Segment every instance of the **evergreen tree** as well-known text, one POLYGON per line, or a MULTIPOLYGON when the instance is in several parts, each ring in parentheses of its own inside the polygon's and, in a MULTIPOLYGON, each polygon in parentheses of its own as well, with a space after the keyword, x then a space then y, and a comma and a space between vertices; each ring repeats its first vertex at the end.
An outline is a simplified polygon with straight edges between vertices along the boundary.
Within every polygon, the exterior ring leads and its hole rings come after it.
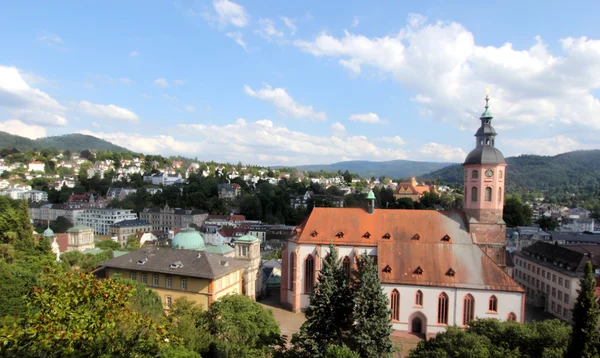
POLYGON ((378 275, 377 268, 372 259, 365 252, 357 261, 357 269, 354 283, 352 289, 353 293, 354 309, 353 315, 354 323, 353 329, 350 338, 349 347, 359 353, 360 357, 369 358, 390 357, 395 348, 390 339, 390 335, 393 330, 390 321, 391 311, 390 313, 388 298, 384 293, 378 275))
POLYGON ((335 247, 330 243, 329 253, 323 261, 323 266, 319 272, 318 281, 310 297, 310 303, 305 313, 306 319, 299 332, 293 336, 292 343, 300 356, 315 357, 323 357, 326 347, 331 344, 342 344, 347 341, 353 324, 352 315, 353 304, 351 291, 348 278, 343 269, 335 247))
POLYGON ((597 349, 599 341, 598 326, 600 315, 599 305, 596 301, 595 292, 596 284, 593 272, 591 261, 588 261, 585 270, 585 276, 580 279, 580 288, 578 297, 577 297, 573 311, 573 316, 574 324, 570 343, 567 356, 571 358, 578 358, 597 357, 600 353, 597 349))
POLYGON ((33 236, 33 228, 30 222, 29 209, 26 201, 22 200, 16 210, 16 226, 13 231, 16 233, 16 237, 14 241, 14 245, 15 249, 25 252, 32 250, 35 246, 33 236))

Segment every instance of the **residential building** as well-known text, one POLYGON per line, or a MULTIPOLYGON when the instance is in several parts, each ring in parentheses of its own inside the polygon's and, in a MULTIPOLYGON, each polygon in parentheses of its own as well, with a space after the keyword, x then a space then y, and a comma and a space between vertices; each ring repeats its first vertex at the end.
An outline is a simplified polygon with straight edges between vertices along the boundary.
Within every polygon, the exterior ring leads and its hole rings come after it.
POLYGON ((591 234, 575 233, 563 232, 552 232, 552 242, 561 245, 567 245, 571 244, 582 245, 600 245, 600 234, 597 233, 591 234))
POLYGON ((33 161, 28 164, 28 169, 30 172, 35 171, 45 172, 45 163, 38 161, 33 161))
POLYGON ((77 221, 77 217, 86 210, 79 205, 61 204, 48 204, 32 203, 29 208, 30 218, 37 223, 45 223, 56 220, 61 215, 74 225, 77 221))
POLYGON ((584 274, 584 268, 588 261, 592 262, 596 275, 600 274, 600 245, 560 245, 539 241, 515 253, 515 260, 514 277, 526 290, 528 301, 561 319, 573 324, 572 310, 578 294, 579 280, 584 274))
POLYGON ((107 199, 111 200, 116 199, 121 200, 125 199, 128 195, 137 193, 137 189, 131 188, 124 188, 116 187, 114 188, 109 188, 109 189, 106 195, 107 199))
POLYGON ((161 230, 165 231, 177 228, 186 228, 194 225, 201 228, 208 216, 207 212, 199 210, 183 209, 177 208, 173 209, 166 206, 162 209, 156 208, 145 208, 140 214, 140 219, 149 222, 152 226, 152 230, 161 230))
POLYGON ((241 193, 241 189, 239 184, 235 183, 232 184, 228 183, 224 183, 222 184, 218 184, 218 197, 222 199, 228 200, 232 200, 238 197, 241 193))
POLYGON ((135 220, 125 220, 117 222, 111 225, 110 224, 109 233, 111 237, 116 237, 118 242, 122 248, 126 247, 127 240, 130 236, 135 235, 139 233, 148 233, 152 231, 152 226, 148 221, 133 219, 135 220))
POLYGON ((136 220, 138 215, 127 209, 94 208, 88 208, 76 218, 76 224, 86 226, 92 228, 95 234, 102 235, 110 235, 110 226, 121 221, 128 220, 136 220))
POLYGON ((581 218, 579 219, 563 219, 563 223, 560 228, 560 232, 574 232, 576 233, 591 232, 595 230, 595 220, 592 218, 581 218))
POLYGON ((399 182, 396 189, 394 195, 396 199, 405 198, 409 198, 415 202, 418 202, 423 195, 427 192, 435 192, 435 187, 427 185, 419 185, 414 176, 409 182, 399 182))
POLYGON ((46 192, 38 190, 31 190, 24 195, 24 198, 34 203, 43 202, 47 202, 48 200, 48 195, 46 192))
POLYGON ((166 171, 142 177, 144 181, 152 184, 153 185, 161 185, 168 186, 178 184, 182 184, 185 182, 182 178, 181 174, 170 174, 166 171))
POLYGON ((495 146, 496 133, 491 124, 492 117, 486 96, 485 112, 481 116, 481 126, 476 134, 476 147, 468 155, 463 164, 465 175, 464 191, 466 195, 464 211, 406 210, 375 209, 375 197, 373 191, 368 192, 368 209, 315 207, 305 221, 294 230, 294 234, 282 251, 281 303, 296 312, 305 310, 315 286, 323 258, 328 254, 330 242, 334 244, 342 260, 344 268, 349 275, 359 255, 365 253, 374 258, 384 291, 389 299, 393 329, 422 334, 444 332, 449 325, 467 326, 474 318, 494 318, 524 322, 525 290, 504 271, 506 264, 505 224, 502 219, 504 182, 507 164, 502 154, 495 146))

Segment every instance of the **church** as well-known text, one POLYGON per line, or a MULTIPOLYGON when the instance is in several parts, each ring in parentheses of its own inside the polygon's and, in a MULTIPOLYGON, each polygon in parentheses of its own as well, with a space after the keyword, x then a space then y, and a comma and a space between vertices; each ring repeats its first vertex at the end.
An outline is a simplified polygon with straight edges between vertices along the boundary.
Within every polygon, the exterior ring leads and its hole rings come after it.
POLYGON ((495 145, 496 132, 491 124, 493 118, 489 108, 489 96, 486 96, 485 110, 481 116, 481 125, 475 134, 476 144, 463 163, 464 173, 464 211, 404 210, 375 208, 375 197, 371 191, 368 197, 368 209, 316 207, 305 221, 296 229, 294 237, 290 238, 282 254, 281 303, 295 312, 304 311, 309 304, 309 297, 315 286, 323 258, 327 255, 330 242, 336 246, 344 268, 348 271, 355 267, 357 257, 366 252, 376 262, 383 289, 389 299, 393 329, 419 334, 433 334, 444 331, 449 324, 464 327, 474 318, 493 318, 523 322, 525 313, 525 291, 504 271, 506 254, 505 231, 506 225, 502 219, 507 162, 495 145))

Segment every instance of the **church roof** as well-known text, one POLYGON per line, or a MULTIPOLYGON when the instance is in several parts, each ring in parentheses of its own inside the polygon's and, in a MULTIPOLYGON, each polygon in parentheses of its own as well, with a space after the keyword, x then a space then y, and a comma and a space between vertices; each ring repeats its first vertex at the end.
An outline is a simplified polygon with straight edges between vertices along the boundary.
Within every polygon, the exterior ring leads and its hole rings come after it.
POLYGON ((153 247, 149 247, 134 251, 129 253, 100 263, 99 266, 117 269, 132 270, 170 274, 209 279, 216 279, 236 271, 244 267, 245 262, 234 258, 226 257, 219 255, 209 254, 204 251, 182 250, 166 248, 153 247))
POLYGON ((518 292, 523 292, 522 288, 515 282, 488 256, 475 244, 467 230, 464 213, 455 211, 376 209, 372 215, 360 208, 332 208, 316 207, 304 223, 296 230, 297 235, 289 241, 304 244, 328 245, 331 241, 334 245, 354 246, 361 250, 360 246, 377 247, 379 268, 389 267, 389 272, 380 272, 382 283, 402 284, 496 290, 518 292), (420 275, 414 273, 419 268, 423 271, 420 275), (452 270, 453 275, 447 274, 452 270))
POLYGON ((476 164, 506 164, 506 161, 503 155, 499 150, 492 146, 484 145, 485 146, 480 146, 472 150, 467 156, 463 165, 476 164))

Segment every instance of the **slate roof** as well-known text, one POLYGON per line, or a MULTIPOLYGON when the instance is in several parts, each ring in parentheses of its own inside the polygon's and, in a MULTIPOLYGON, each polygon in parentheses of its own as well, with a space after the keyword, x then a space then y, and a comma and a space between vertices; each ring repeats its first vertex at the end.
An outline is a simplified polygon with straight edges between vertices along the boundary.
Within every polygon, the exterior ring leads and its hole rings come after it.
POLYGON ((153 225, 148 222, 149 221, 135 219, 133 220, 125 220, 115 223, 109 226, 117 228, 121 227, 131 227, 146 226, 150 226, 153 225))
POLYGON ((600 245, 559 245, 538 241, 531 245, 522 249, 517 255, 528 259, 537 261, 544 264, 561 270, 567 273, 580 273, 584 272, 584 268, 591 255, 592 264, 597 267, 600 266, 600 245))
POLYGON ((476 164, 506 164, 506 161, 502 153, 497 149, 489 145, 484 145, 475 148, 468 154, 463 165, 476 164))
POLYGON ((99 266, 119 269, 136 270, 194 277, 209 279, 216 279, 244 267, 245 262, 232 258, 206 253, 206 251, 200 251, 176 249, 152 247, 147 247, 100 263, 99 266), (181 263, 182 267, 174 268, 170 267, 171 264, 181 263), (144 265, 137 263, 145 261, 144 265))

